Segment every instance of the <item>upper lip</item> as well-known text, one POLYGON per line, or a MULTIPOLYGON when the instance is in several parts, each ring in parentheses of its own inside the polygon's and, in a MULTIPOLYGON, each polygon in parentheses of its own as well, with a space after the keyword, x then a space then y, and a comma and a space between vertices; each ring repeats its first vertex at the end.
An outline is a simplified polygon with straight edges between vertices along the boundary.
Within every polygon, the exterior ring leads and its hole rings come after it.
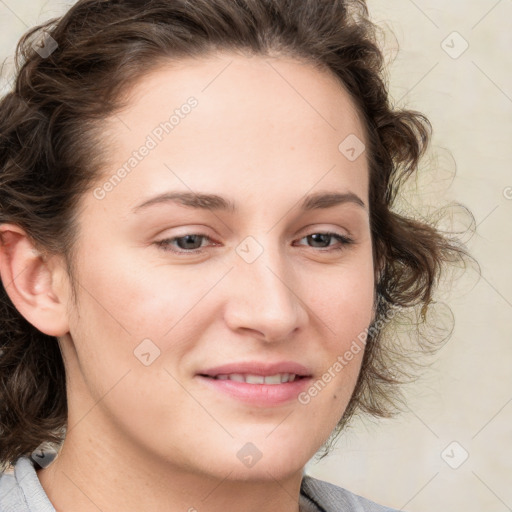
POLYGON ((213 377, 220 375, 231 374, 244 374, 268 376, 278 374, 285 373, 294 374, 298 376, 310 376, 311 372, 303 365, 292 361, 285 361, 269 363, 254 361, 247 361, 245 362, 238 362, 226 364, 206 369, 197 373, 200 375, 205 375, 213 377))

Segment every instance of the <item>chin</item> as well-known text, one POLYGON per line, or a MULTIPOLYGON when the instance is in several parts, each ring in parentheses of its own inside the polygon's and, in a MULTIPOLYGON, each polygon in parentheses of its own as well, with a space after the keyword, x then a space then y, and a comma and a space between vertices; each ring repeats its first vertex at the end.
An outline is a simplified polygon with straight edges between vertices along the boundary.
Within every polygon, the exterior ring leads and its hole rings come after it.
POLYGON ((285 479, 301 471, 309 459, 315 453, 302 453, 304 446, 286 446, 282 444, 270 443, 259 443, 245 442, 241 448, 236 448, 234 452, 235 457, 234 460, 228 454, 228 461, 225 460, 227 473, 232 472, 229 478, 238 480, 266 482, 285 479))
POLYGON ((226 470, 229 475, 228 479, 232 481, 242 481, 254 483, 266 483, 285 480, 293 475, 301 472, 305 464, 301 465, 290 465, 276 462, 275 460, 269 460, 265 462, 262 459, 252 467, 249 468, 242 465, 237 465, 233 468, 226 467, 226 470))

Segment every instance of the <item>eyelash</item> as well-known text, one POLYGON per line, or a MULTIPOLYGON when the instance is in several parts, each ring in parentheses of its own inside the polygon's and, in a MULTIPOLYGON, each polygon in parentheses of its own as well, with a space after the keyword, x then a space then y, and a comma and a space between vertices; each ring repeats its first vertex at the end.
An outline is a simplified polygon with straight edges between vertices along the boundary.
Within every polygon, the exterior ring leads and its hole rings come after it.
MULTIPOLYGON (((155 242, 158 247, 164 251, 180 255, 193 254, 201 254, 203 251, 199 249, 187 250, 181 250, 177 251, 170 248, 172 242, 184 238, 191 235, 201 237, 210 241, 213 241, 209 236, 199 233, 188 233, 188 234, 181 236, 165 239, 155 242)), ((332 237, 336 239, 340 242, 341 246, 330 248, 318 248, 320 252, 326 252, 341 251, 345 249, 345 247, 354 243, 352 238, 333 232, 322 232, 324 231, 312 233, 304 236, 300 240, 316 234, 324 235, 332 237)))

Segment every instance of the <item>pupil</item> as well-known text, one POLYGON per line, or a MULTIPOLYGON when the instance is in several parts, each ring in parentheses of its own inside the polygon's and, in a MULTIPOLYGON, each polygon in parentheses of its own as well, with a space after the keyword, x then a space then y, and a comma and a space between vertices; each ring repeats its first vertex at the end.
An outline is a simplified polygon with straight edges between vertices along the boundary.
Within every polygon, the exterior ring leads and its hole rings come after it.
POLYGON ((322 237, 328 247, 329 243, 329 241, 330 235, 318 233, 318 234, 309 235, 308 237, 310 240, 311 241, 315 243, 319 241, 322 242, 322 237))
POLYGON ((197 240, 198 238, 200 242, 200 238, 199 235, 187 235, 178 239, 178 245, 179 245, 181 249, 194 249, 199 247, 200 245, 196 247, 191 247, 186 244, 190 244, 194 245, 194 238, 196 242, 195 246, 196 244, 197 246, 197 240))

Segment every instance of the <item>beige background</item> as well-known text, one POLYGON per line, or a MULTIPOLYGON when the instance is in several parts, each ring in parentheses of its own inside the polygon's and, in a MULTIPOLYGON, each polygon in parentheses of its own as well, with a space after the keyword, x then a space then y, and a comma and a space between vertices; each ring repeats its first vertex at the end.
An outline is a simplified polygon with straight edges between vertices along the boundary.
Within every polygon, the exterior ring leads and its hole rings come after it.
MULTIPOLYGON (((452 337, 419 382, 408 388, 409 411, 390 421, 356 421, 340 440, 336 452, 319 463, 309 462, 308 472, 384 504, 412 512, 453 511, 478 512, 502 512, 512 509, 512 371, 512 269, 509 252, 512 248, 512 85, 510 52, 512 48, 512 0, 392 0, 369 0, 372 17, 388 31, 386 42, 390 59, 397 44, 401 50, 390 68, 391 91, 396 104, 423 111, 434 125, 434 150, 437 157, 438 175, 445 180, 430 187, 434 192, 424 196, 423 202, 455 200, 467 206, 475 215, 477 231, 468 244, 483 269, 480 281, 470 268, 457 287, 443 292, 443 299, 451 306, 456 323, 452 337), (467 451, 468 459, 456 469, 450 467, 459 464, 467 451)), ((7 87, 14 46, 19 36, 30 26, 62 12, 69 3, 37 0, 0 0, 0 57, 6 60, 0 86, 7 87)))

